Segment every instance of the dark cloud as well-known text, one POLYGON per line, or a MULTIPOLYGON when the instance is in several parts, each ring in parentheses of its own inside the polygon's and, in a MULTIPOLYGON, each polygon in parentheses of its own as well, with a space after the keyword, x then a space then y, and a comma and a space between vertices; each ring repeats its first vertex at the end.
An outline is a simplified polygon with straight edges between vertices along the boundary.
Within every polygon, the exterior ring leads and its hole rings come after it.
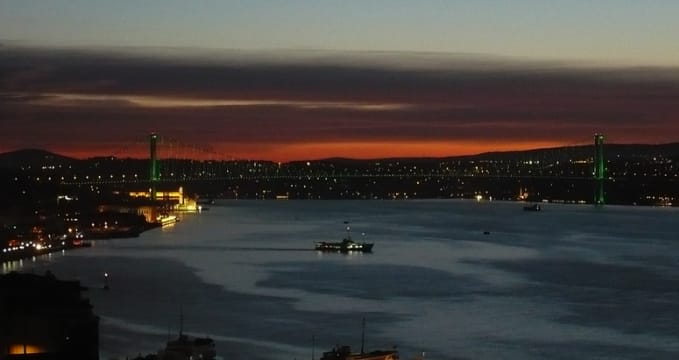
POLYGON ((204 141, 239 144, 351 141, 442 141, 475 140, 491 143, 498 141, 551 141, 568 145, 589 138, 594 131, 606 132, 613 142, 675 142, 679 123, 679 70, 671 68, 612 68, 576 66, 570 67, 555 63, 524 63, 502 59, 437 58, 433 61, 413 61, 422 58, 409 54, 382 54, 378 57, 340 55, 334 61, 331 55, 275 57, 272 52, 245 55, 235 52, 184 55, 178 50, 159 55, 132 51, 27 49, 6 46, 0 54, 0 135, 9 148, 36 142, 53 143, 71 135, 97 143, 122 142, 150 131, 159 131, 187 141, 204 141))

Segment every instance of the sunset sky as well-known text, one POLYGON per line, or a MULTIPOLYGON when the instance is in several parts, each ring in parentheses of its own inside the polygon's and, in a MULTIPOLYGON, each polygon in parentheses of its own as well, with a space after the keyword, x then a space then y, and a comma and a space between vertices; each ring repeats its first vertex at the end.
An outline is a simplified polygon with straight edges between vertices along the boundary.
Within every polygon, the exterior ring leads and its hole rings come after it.
POLYGON ((313 159, 338 156, 361 158, 416 156, 444 156, 590 143, 594 132, 604 133, 610 143, 659 143, 679 141, 679 1, 433 1, 376 0, 372 1, 100 1, 88 0, 16 1, 0 0, 0 152, 37 147, 76 157, 102 155, 143 156, 145 138, 150 131, 197 150, 195 156, 276 160, 313 159))

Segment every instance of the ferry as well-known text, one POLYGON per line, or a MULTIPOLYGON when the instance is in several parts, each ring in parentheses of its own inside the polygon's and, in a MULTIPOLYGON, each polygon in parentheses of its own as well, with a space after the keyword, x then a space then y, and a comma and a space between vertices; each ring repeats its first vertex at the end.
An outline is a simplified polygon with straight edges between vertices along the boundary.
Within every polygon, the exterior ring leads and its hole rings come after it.
POLYGON ((372 252, 373 243, 359 243, 355 242, 350 239, 344 239, 340 242, 315 242, 315 250, 319 251, 332 252, 372 252))
POLYGON ((159 351, 154 359, 161 360, 180 360, 191 359, 212 360, 216 360, 216 350, 214 340, 208 337, 198 338, 200 337, 191 337, 183 333, 183 309, 180 313, 180 324, 179 335, 177 339, 168 341, 165 348, 159 351))
POLYGON ((350 346, 335 346, 330 352, 324 352, 320 360, 399 360, 399 355, 397 350, 378 350, 370 352, 352 353, 350 346))
POLYGON ((344 345, 337 345, 330 351, 324 352, 320 360, 399 360, 399 354, 394 346, 394 350, 377 350, 369 352, 364 352, 365 334, 365 317, 362 322, 361 345, 361 349, 360 353, 352 353, 350 346, 344 345))
POLYGON ((315 250, 319 251, 330 252, 340 252, 344 253, 353 252, 371 252, 374 244, 372 243, 363 243, 352 241, 351 236, 349 222, 345 221, 346 226, 347 236, 340 242, 315 242, 315 250))
POLYGON ((215 343, 212 339, 207 337, 203 338, 193 338, 180 333, 179 337, 175 340, 168 341, 165 349, 159 351, 157 357, 158 360, 200 359, 205 360, 212 360, 216 359, 215 343))

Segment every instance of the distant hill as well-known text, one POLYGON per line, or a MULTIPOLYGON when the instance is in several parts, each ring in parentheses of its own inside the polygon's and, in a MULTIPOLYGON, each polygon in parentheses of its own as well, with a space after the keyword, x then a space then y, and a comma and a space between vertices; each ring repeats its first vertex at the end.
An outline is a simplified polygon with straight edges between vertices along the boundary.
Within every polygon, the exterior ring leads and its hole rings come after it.
MULTIPOLYGON (((343 158, 327 158, 319 161, 330 163, 350 165, 355 165, 362 162, 391 161, 426 163, 431 162, 469 160, 479 161, 484 160, 548 160, 586 159, 593 156, 593 145, 581 145, 577 146, 535 149, 518 151, 491 152, 469 155, 435 158, 430 157, 414 158, 380 158, 363 160, 343 158)), ((669 143, 665 144, 604 144, 604 154, 606 158, 620 157, 625 158, 651 158, 660 154, 668 158, 679 158, 679 143, 669 143)))
MULTIPOLYGON (((495 152, 484 153, 475 155, 456 157, 450 159, 485 160, 499 160, 520 159, 543 160, 541 159, 564 160, 577 158, 584 159, 594 156, 593 149, 593 145, 581 145, 577 146, 537 149, 521 151, 495 152)), ((668 143, 666 144, 604 144, 604 154, 605 158, 610 159, 616 157, 629 159, 634 158, 651 158, 662 154, 666 158, 679 158, 679 143, 668 143)))
MULTIPOLYGON (((493 152, 461 156, 434 158, 430 157, 414 158, 402 158, 353 159, 336 157, 310 161, 315 163, 322 162, 336 166, 358 166, 372 162, 377 162, 381 161, 390 162, 396 161, 420 165, 435 164, 442 161, 452 161, 515 160, 534 160, 547 161, 575 159, 587 159, 593 156, 593 145, 537 149, 521 151, 493 152)), ((32 167, 78 165, 93 161, 110 158, 108 157, 94 158, 79 160, 39 149, 25 149, 6 153, 0 153, 0 169, 15 168, 28 165, 32 167)), ((667 144, 606 144, 604 148, 604 155, 608 160, 616 157, 628 159, 649 159, 656 156, 661 155, 667 158, 679 159, 679 143, 669 143, 667 144)), ((288 165, 305 165, 306 160, 288 162, 288 165)))
POLYGON ((60 165, 72 165, 80 161, 79 160, 39 149, 23 149, 15 151, 0 154, 0 168, 15 168, 24 165, 36 166, 51 165, 59 166, 60 165))

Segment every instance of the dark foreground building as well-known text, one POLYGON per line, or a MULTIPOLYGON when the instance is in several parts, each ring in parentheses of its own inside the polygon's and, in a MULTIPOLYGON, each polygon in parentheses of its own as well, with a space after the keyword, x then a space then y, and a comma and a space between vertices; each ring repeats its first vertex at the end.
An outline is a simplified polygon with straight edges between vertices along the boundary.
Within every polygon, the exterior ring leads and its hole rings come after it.
POLYGON ((98 360, 98 326, 99 318, 93 314, 91 305, 88 300, 81 297, 81 293, 84 289, 78 281, 59 281, 49 272, 43 275, 13 273, 0 276, 0 360, 21 359, 52 360, 73 359, 98 360))

